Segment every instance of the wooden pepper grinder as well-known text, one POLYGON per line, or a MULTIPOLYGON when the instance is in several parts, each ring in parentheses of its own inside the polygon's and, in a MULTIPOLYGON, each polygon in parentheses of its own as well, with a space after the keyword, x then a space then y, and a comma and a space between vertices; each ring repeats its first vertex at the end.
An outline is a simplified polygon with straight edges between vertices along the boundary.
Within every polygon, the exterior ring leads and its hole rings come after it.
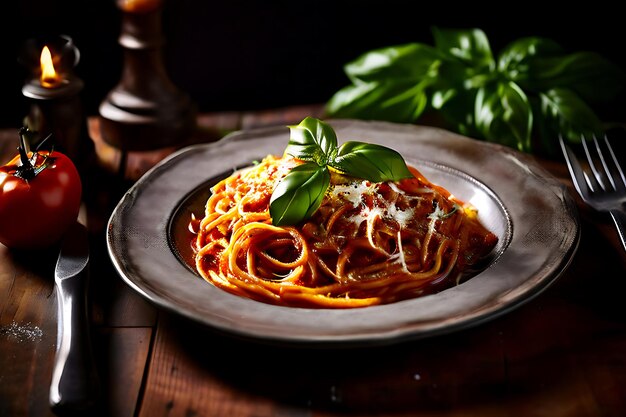
POLYGON ((124 59, 121 80, 100 104, 100 132, 105 142, 123 153, 149 151, 180 145, 194 132, 196 124, 196 111, 195 106, 186 94, 180 91, 169 79, 164 68, 161 50, 163 43, 161 27, 162 0, 116 0, 116 6, 122 11, 122 22, 119 43, 124 48, 124 59))

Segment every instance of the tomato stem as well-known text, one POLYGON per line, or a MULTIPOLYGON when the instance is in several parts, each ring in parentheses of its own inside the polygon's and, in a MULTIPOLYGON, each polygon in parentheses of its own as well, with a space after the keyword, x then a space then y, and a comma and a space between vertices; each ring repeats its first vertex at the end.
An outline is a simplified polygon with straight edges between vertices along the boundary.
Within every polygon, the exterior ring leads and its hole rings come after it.
POLYGON ((25 136, 28 129, 24 127, 19 129, 20 141, 18 148, 18 150, 20 157, 21 165, 17 169, 16 175, 21 178, 25 180, 29 180, 35 177, 36 173, 32 163, 28 157, 26 149, 27 144, 26 141, 25 136))

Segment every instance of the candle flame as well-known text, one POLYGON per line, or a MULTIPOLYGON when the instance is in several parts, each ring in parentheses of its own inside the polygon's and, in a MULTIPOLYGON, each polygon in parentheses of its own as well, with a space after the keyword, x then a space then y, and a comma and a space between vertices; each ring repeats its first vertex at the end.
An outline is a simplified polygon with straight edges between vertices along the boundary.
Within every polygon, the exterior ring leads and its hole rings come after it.
POLYGON ((160 6, 162 0, 122 0, 118 3, 121 6, 122 10, 129 12, 148 12, 153 10, 160 6))
POLYGON ((60 78, 59 74, 55 70, 53 62, 51 53, 48 47, 44 46, 40 57, 41 71, 40 81, 42 86, 47 87, 53 87, 57 86, 60 82, 60 78))

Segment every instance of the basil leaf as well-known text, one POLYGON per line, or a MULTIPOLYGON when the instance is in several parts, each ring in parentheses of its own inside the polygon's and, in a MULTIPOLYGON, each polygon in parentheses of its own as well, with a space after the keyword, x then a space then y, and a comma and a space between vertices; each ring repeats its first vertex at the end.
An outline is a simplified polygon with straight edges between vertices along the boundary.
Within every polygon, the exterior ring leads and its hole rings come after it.
POLYGON ((442 61, 441 65, 437 68, 437 72, 435 80, 429 87, 430 97, 431 95, 430 104, 434 109, 441 110, 446 104, 460 93, 460 91, 466 89, 465 80, 473 76, 473 71, 469 70, 465 65, 456 61, 442 61))
POLYGON ((290 127, 290 139, 287 147, 285 153, 297 158, 310 162, 314 162, 320 166, 325 166, 331 154, 337 147, 337 139, 334 130, 327 124, 318 119, 310 117, 307 117, 298 124, 290 127))
POLYGON ((418 43, 407 44, 377 49, 367 52, 344 66, 344 71, 353 83, 380 81, 391 79, 400 80, 410 80, 415 84, 423 77, 427 76, 435 62, 443 59, 443 54, 433 47, 418 43))
POLYGON ((435 27, 432 30, 436 48, 474 67, 494 68, 495 63, 488 39, 484 32, 479 29, 462 30, 446 29, 440 29, 435 27))
POLYGON ((530 60, 528 66, 528 71, 522 86, 533 91, 543 91, 554 88, 566 88, 575 92, 584 100, 594 102, 607 101, 613 99, 626 85, 626 74, 618 67, 598 54, 590 52, 579 52, 571 54, 530 60))
POLYGON ((475 124, 480 133, 489 141, 499 142, 522 151, 529 152, 531 147, 530 138, 533 121, 532 109, 526 95, 518 85, 512 81, 495 83, 479 89, 476 96, 475 107, 475 124))
POLYGON ((396 181, 405 178, 413 177, 401 155, 396 151, 381 145, 349 141, 341 145, 338 150, 336 157, 329 163, 332 167, 348 175, 369 180, 374 182, 391 181, 396 181))
POLYGON ((498 69, 505 74, 510 79, 517 82, 528 79, 529 68, 533 66, 536 59, 544 59, 548 57, 561 56, 564 52, 563 48, 555 42, 549 39, 537 37, 527 37, 516 40, 505 47, 501 52, 498 59, 498 69))
POLYGON ((512 43, 503 50, 499 58, 498 67, 508 78, 516 82, 525 90, 541 92, 551 88, 566 87, 578 93, 586 100, 605 101, 614 98, 616 94, 626 83, 626 76, 620 68, 598 54, 591 52, 579 52, 571 54, 566 54, 563 48, 550 39, 531 37, 520 39, 512 43))
POLYGON ((367 114, 367 109, 372 106, 381 95, 378 82, 370 82, 368 83, 360 83, 346 86, 337 91, 329 100, 325 106, 325 112, 333 117, 346 118, 352 117, 357 118, 364 114, 367 114))
POLYGON ((482 136, 479 131, 475 128, 474 117, 474 108, 476 100, 476 90, 468 90, 461 88, 452 89, 445 101, 442 105, 440 115, 443 121, 448 128, 467 136, 480 138, 482 136))
POLYGON ((423 112, 428 102, 425 88, 431 80, 427 79, 419 83, 398 81, 393 79, 383 82, 374 82, 351 85, 340 90, 329 100, 326 106, 326 112, 333 117, 342 118, 377 119, 395 122, 404 122, 409 123, 415 121, 423 112))
POLYGON ((327 166, 320 166, 314 163, 309 162, 298 166, 292 169, 279 183, 271 196, 269 209, 273 224, 277 226, 294 225, 310 217, 319 207, 324 197, 326 191, 330 183, 330 174, 327 166))
POLYGON ((544 118, 549 125, 556 132, 555 136, 560 133, 564 138, 575 143, 581 141, 581 135, 590 136, 594 134, 603 134, 603 127, 601 122, 591 108, 578 96, 573 92, 569 90, 561 88, 556 88, 550 90, 545 93, 540 94, 541 104, 541 111, 544 118))

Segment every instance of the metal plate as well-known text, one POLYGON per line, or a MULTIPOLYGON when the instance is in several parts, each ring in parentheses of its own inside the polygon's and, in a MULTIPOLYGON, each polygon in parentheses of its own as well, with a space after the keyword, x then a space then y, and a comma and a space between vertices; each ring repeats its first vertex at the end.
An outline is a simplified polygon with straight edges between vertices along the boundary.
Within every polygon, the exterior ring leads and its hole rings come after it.
POLYGON ((185 148, 160 163, 143 176, 122 198, 109 220, 107 240, 110 257, 123 280, 151 302, 213 328, 236 336, 274 343, 290 343, 302 345, 358 345, 385 344, 444 333, 475 325, 509 311, 534 297, 554 281, 569 263, 577 247, 580 232, 576 207, 564 186, 527 156, 500 145, 474 140, 439 129, 420 126, 348 120, 330 120, 340 142, 351 140, 382 144, 400 152, 408 163, 418 168, 429 180, 446 188, 459 198, 474 205, 482 222, 499 237, 499 242, 485 268, 466 282, 436 294, 386 305, 344 310, 311 309, 274 306, 227 293, 202 280, 189 264, 189 238, 185 230, 192 212, 200 216, 211 185, 241 167, 270 154, 282 154, 289 137, 289 128, 279 127, 237 132, 215 143, 185 148))

